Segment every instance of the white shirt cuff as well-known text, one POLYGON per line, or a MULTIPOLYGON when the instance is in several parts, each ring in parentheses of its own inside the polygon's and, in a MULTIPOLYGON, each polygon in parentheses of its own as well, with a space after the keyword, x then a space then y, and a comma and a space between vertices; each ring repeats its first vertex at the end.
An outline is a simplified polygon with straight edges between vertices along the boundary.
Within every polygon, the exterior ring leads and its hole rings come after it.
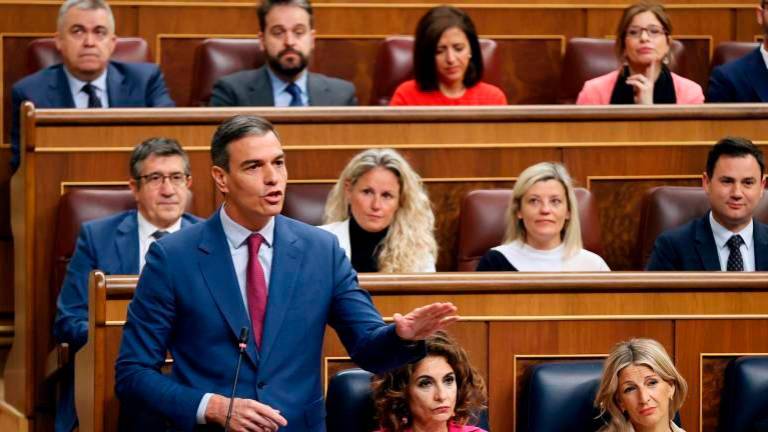
POLYGON ((196 415, 197 424, 205 424, 206 422, 205 418, 205 414, 209 400, 213 395, 213 393, 206 393, 202 398, 199 404, 196 415))

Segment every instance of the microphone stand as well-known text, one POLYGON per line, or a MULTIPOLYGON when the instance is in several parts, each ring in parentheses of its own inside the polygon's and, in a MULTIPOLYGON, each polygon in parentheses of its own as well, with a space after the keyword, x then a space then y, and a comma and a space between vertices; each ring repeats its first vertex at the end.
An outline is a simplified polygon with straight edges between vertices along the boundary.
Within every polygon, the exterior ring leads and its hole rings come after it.
POLYGON ((243 354, 247 346, 248 332, 249 331, 248 327, 242 327, 240 333, 238 344, 239 351, 238 358, 230 401, 229 401, 227 414, 224 429, 225 432, 229 432, 229 425, 231 418, 237 383, 239 378, 239 373, 241 365, 243 354))

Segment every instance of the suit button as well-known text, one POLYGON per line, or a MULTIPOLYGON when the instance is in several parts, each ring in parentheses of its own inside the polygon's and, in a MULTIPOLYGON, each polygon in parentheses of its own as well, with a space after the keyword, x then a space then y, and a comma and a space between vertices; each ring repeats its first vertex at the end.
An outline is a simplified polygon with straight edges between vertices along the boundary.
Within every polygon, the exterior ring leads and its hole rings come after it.
POLYGON ((260 390, 264 388, 265 386, 266 388, 266 383, 262 382, 260 382, 257 384, 257 388, 260 390))

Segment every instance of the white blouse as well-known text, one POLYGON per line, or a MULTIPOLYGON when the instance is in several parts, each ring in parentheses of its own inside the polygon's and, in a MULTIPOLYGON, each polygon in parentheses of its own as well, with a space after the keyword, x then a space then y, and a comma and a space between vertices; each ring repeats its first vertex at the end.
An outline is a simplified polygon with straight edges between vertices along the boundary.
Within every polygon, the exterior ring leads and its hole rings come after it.
POLYGON ((564 244, 550 250, 542 250, 536 249, 519 240, 492 248, 501 253, 518 271, 543 272, 596 271, 611 271, 604 260, 598 254, 582 249, 566 259, 564 255, 565 249, 564 244))

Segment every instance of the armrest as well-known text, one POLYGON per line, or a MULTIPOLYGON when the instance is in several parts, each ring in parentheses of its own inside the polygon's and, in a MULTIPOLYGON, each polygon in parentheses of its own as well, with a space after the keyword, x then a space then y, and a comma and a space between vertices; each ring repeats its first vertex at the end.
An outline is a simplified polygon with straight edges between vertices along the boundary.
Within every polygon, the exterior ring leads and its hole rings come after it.
POLYGON ((47 381, 52 379, 59 374, 63 367, 71 361, 68 343, 59 343, 54 349, 50 351, 46 359, 45 368, 45 380, 47 381))

